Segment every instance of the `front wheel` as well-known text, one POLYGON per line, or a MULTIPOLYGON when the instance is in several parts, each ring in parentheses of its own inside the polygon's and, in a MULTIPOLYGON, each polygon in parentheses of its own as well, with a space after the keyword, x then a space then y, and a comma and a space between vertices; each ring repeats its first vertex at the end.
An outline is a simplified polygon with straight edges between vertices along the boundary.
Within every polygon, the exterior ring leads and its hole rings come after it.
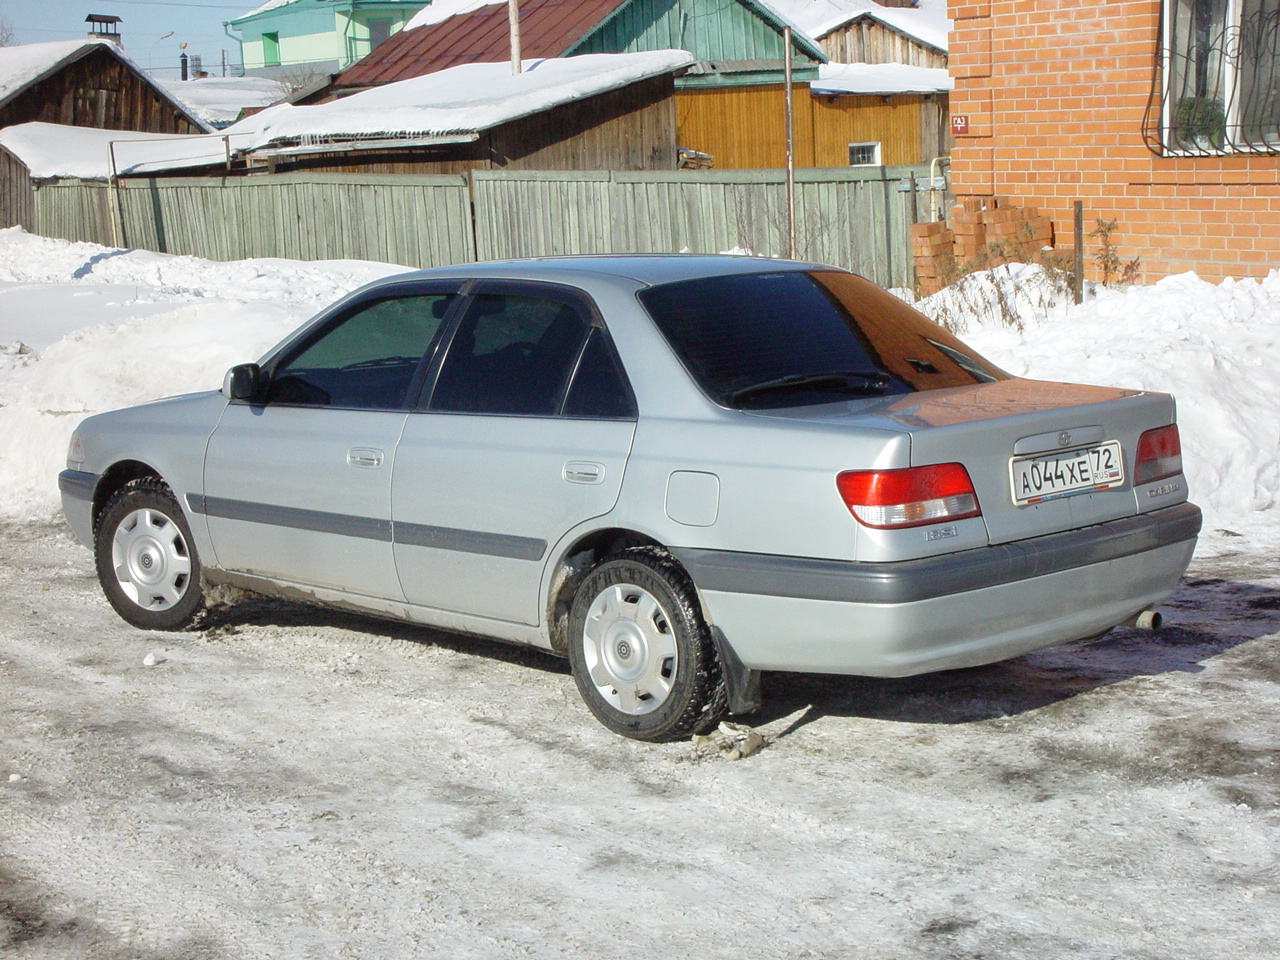
POLYGON ((187 521, 171 490, 159 480, 142 477, 127 484, 114 494, 102 510, 95 536, 95 558, 98 577, 108 601, 122 618, 134 626, 150 630, 175 630, 191 624, 202 606, 201 568, 187 521))
POLYGON ((591 712, 611 731, 641 741, 669 741, 713 729, 727 711, 727 689, 712 634, 702 616, 694 589, 683 569, 666 553, 654 548, 633 548, 593 569, 584 580, 575 595, 570 614, 569 660, 578 689, 591 712))

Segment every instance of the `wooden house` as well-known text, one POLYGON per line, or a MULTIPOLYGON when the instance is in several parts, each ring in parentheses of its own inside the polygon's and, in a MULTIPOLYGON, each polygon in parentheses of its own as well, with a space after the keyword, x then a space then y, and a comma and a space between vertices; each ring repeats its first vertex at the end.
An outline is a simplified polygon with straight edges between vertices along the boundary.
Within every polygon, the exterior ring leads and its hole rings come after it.
POLYGON ((209 129, 190 108, 152 81, 112 40, 88 39, 34 44, 0 48, 0 128, 32 121, 107 129, 179 134, 203 134, 209 129))

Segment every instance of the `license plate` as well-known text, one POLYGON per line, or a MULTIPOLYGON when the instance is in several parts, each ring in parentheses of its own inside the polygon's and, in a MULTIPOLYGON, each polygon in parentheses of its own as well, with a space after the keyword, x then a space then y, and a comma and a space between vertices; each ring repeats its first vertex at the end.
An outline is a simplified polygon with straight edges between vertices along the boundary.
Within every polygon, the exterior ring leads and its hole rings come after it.
POLYGON ((1011 477, 1013 498, 1016 504, 1029 504, 1071 495, 1114 487, 1123 483, 1124 477, 1120 442, 1109 441, 1098 445, 1061 453, 1016 459, 1011 461, 1011 477))

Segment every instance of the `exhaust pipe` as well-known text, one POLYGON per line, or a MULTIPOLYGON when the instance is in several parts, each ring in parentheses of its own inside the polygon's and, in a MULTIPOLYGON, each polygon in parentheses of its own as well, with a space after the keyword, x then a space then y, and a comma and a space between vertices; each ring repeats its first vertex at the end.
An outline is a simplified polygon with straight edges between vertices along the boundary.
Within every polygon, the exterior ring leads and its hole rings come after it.
POLYGON ((1162 614, 1155 610, 1147 610, 1139 613, 1127 620, 1122 622, 1119 626, 1154 632, 1161 629, 1163 622, 1162 614))

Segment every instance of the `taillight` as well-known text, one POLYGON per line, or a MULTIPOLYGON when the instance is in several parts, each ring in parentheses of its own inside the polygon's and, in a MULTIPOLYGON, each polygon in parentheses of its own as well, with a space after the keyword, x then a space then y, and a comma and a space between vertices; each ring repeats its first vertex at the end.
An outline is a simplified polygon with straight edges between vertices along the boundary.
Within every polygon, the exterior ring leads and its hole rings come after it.
POLYGON ((959 462, 902 469, 841 472, 836 479, 838 490, 846 505, 858 521, 867 526, 877 528, 904 528, 974 517, 981 514, 975 491, 966 469, 959 462))
POLYGON ((1134 485, 1143 485, 1183 473, 1180 439, 1177 424, 1167 426, 1147 431, 1140 436, 1137 449, 1134 480, 1134 485))

